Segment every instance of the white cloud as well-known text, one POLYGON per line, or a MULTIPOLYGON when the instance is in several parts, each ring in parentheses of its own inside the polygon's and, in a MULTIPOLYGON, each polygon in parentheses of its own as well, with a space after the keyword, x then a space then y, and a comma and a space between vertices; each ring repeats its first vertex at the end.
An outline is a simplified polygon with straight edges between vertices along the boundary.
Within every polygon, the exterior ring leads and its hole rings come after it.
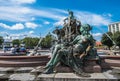
POLYGON ((1 2, 0 7, 0 13, 1 11, 0 16, 0 20, 5 20, 15 22, 22 22, 31 21, 35 20, 34 15, 31 14, 31 11, 32 9, 24 5, 20 5, 18 4, 23 4, 32 3, 36 1, 37 0, 0 0, 0 4, 1 2))
POLYGON ((5 35, 9 33, 7 32, 3 31, 1 32, 0 33, 0 34, 4 34, 2 35, 6 34, 5 35))
POLYGON ((62 18, 61 20, 54 23, 55 26, 62 26, 64 23, 62 18))
POLYGON ((25 26, 28 28, 36 29, 34 28, 38 27, 38 25, 34 23, 30 22, 26 22, 28 23, 25 23, 25 26))
POLYGON ((33 16, 30 15, 32 14, 29 14, 31 11, 32 10, 26 7, 16 6, 0 6, 0 13, 1 11, 0 16, 0 20, 5 20, 15 22, 19 22, 32 21, 33 20, 33 16))
POLYGON ((25 32, 19 33, 14 33, 14 34, 6 32, 0 32, 0 33, 3 37, 5 40, 9 40, 13 39, 11 40, 17 39, 21 39, 25 37, 28 33, 25 34, 25 32))
POLYGON ((33 34, 35 32, 33 31, 29 31, 29 34, 33 34))
POLYGON ((1 27, 12 30, 19 30, 24 29, 24 25, 20 23, 18 23, 14 25, 10 26, 3 23, 0 23, 0 27, 1 27))
MULTIPOLYGON (((107 16, 101 14, 97 14, 89 12, 81 11, 73 10, 75 16, 78 20, 82 22, 82 24, 88 23, 88 24, 96 26, 104 26, 102 25, 107 26, 111 21, 111 17, 112 15, 110 13, 106 14, 107 16)), ((64 11, 64 15, 60 17, 62 18, 58 19, 60 20, 56 22, 55 25, 63 25, 63 21, 65 18, 66 13, 64 11)), ((61 12, 63 12, 62 10, 61 12)), ((59 11, 60 13, 60 10, 59 11)), ((67 14, 68 16, 68 13, 67 14)))
POLYGON ((30 19, 33 21, 36 19, 33 17, 30 19))
POLYGON ((52 11, 50 11, 49 9, 49 11, 43 8, 44 9, 39 10, 33 9, 31 10, 31 14, 35 16, 38 16, 42 18, 49 18, 53 20, 59 20, 63 18, 65 16, 63 14, 59 14, 59 12, 54 13, 56 12, 52 11))
POLYGON ((28 33, 25 34, 25 32, 21 33, 19 33, 9 34, 9 36, 12 40, 17 39, 22 39, 26 37, 28 33))
POLYGON ((64 10, 55 8, 46 8, 49 10, 53 11, 55 14, 57 12, 61 14, 68 14, 68 12, 67 11, 69 10, 64 10))
POLYGON ((27 4, 31 4, 36 2, 36 0, 0 0, 0 4, 1 3, 0 5, 17 5, 27 4))
POLYGON ((8 0, 11 1, 12 3, 21 4, 30 4, 36 2, 36 0, 8 0))
POLYGON ((100 41, 102 36, 102 33, 94 33, 92 34, 94 38, 95 39, 98 41, 100 41))
MULTIPOLYGON (((63 23, 63 19, 67 16, 68 16, 67 10, 65 10, 54 8, 40 8, 39 10, 37 9, 31 8, 25 5, 21 5, 23 4, 31 4, 37 1, 35 0, 0 0, 0 13, 1 11, 0 16, 0 20, 10 21, 15 22, 21 22, 23 23, 28 22, 32 22, 38 18, 48 18, 55 21, 54 25, 62 25, 63 23), (16 5, 16 3, 20 4, 20 5, 16 5), (7 7, 6 5, 7 3, 7 7)), ((107 17, 106 16, 102 14, 98 14, 89 12, 74 10, 73 9, 74 13, 74 14, 82 23, 86 23, 97 26, 107 25, 111 22, 111 18, 112 14, 108 13, 106 13, 107 17)), ((51 24, 48 21, 44 22, 43 20, 43 24, 51 24)), ((29 26, 26 27, 30 28, 36 28, 35 24, 33 27, 29 26)), ((31 23, 27 24, 30 25, 30 24, 31 23)))
POLYGON ((107 16, 112 17, 112 14, 110 13, 107 14, 109 15, 107 16))
POLYGON ((93 13, 89 12, 87 12, 75 11, 76 15, 78 18, 82 23, 86 23, 97 26, 108 25, 111 21, 111 19, 103 15, 93 13))
POLYGON ((95 37, 103 36, 102 35, 102 33, 93 33, 92 35, 95 37))
MULTIPOLYGON (((30 22, 26 22, 25 24, 19 23, 17 23, 11 26, 3 23, 0 23, 0 27, 7 29, 14 30, 21 30, 25 28, 29 28, 34 29, 37 27, 38 27, 38 25, 34 23, 30 22)), ((40 24, 39 26, 41 26, 40 24)))
MULTIPOLYGON (((30 28, 34 29, 34 28, 38 27, 38 25, 34 23, 33 22, 37 20, 38 18, 38 20, 46 18, 51 20, 55 22, 54 25, 63 25, 63 21, 68 15, 68 14, 67 10, 65 10, 54 8, 42 8, 38 9, 32 8, 25 4, 32 4, 36 2, 36 0, 0 0, 0 20, 8 21, 12 22, 11 21, 16 23, 16 24, 11 26, 7 24, 1 23, 0 22, 0 27, 1 27, 12 30, 20 30, 26 28, 30 28), (22 22, 20 23, 17 22, 22 22), (23 23, 25 24, 22 24, 23 23)), ((73 10, 74 14, 82 23, 82 24, 87 23, 91 25, 97 26, 101 26, 105 25, 104 26, 108 25, 111 21, 112 14, 108 13, 107 13, 103 15, 104 14, 99 14, 88 12, 83 11, 73 10)), ((43 24, 49 24, 51 23, 47 21, 43 21, 43 24)), ((100 33, 95 33, 97 34, 92 34, 95 36, 100 36, 100 33)), ((39 26, 41 26, 40 24, 39 26)))
POLYGON ((42 9, 39 10, 30 8, 29 7, 21 6, 0 6, 0 13, 1 11, 0 16, 0 20, 5 20, 15 22, 23 22, 34 21, 36 16, 38 17, 45 18, 49 18, 53 20, 59 20, 63 18, 64 17, 66 17, 62 14, 59 14, 59 12, 54 13, 54 12, 42 9))
POLYGON ((43 23, 47 25, 51 23, 47 21, 45 21, 45 22, 43 23))
POLYGON ((17 30, 24 29, 24 25, 20 23, 14 25, 10 28, 13 30, 17 30))
POLYGON ((1 36, 3 36, 4 39, 10 39, 8 40, 13 39, 11 40, 18 39, 22 39, 26 37, 38 37, 39 39, 39 35, 35 35, 34 32, 35 31, 23 31, 25 32, 18 33, 14 33, 14 34, 6 32, 0 32, 1 36))

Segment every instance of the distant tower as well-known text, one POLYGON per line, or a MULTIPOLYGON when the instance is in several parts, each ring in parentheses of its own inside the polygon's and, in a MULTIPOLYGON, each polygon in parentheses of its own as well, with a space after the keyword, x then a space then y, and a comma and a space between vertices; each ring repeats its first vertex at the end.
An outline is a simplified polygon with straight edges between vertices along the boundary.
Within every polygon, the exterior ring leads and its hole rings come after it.
POLYGON ((114 33, 118 31, 120 32, 120 22, 115 22, 108 25, 108 31, 114 33))

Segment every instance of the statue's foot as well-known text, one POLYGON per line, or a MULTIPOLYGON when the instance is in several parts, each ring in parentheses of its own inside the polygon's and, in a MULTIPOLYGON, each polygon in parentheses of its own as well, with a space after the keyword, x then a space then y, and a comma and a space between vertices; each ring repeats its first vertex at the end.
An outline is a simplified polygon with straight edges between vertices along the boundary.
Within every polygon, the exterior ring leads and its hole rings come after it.
POLYGON ((54 72, 48 71, 44 71, 43 74, 50 74, 54 72))
POLYGON ((43 69, 47 69, 48 67, 49 66, 45 66, 44 68, 43 66, 43 69))
POLYGON ((45 74, 49 74, 53 73, 53 69, 47 69, 42 73, 45 74))

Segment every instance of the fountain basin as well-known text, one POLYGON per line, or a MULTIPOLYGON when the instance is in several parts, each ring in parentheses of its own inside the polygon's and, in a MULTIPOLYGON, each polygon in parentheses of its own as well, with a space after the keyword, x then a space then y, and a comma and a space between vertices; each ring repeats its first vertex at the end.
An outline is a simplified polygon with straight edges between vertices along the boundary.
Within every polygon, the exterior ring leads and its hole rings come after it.
MULTIPOLYGON (((50 60, 49 55, 43 55, 39 56, 0 56, 0 67, 23 67, 38 66, 42 66, 46 65, 46 64, 49 60, 49 58, 50 60)), ((101 67, 104 68, 109 69, 107 68, 116 67, 120 67, 120 56, 110 55, 100 55, 101 61, 101 67)))
POLYGON ((45 56, 0 56, 0 67, 27 67, 34 66, 38 66, 43 65, 41 66, 46 65, 47 61, 48 63, 49 57, 48 55, 45 56))

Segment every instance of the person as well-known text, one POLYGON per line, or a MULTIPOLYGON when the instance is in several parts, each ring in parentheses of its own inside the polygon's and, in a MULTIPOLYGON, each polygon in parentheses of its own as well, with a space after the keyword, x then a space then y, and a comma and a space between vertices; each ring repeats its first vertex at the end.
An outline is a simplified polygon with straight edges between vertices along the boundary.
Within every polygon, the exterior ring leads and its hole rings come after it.
POLYGON ((5 45, 3 48, 4 53, 6 53, 6 50, 7 52, 5 45))
POLYGON ((20 47, 18 46, 16 46, 16 53, 19 53, 20 51, 20 47))
POLYGON ((23 46, 20 47, 20 52, 26 52, 26 48, 23 46))
POLYGON ((16 47, 12 46, 11 51, 14 55, 15 53, 15 48, 16 47))

